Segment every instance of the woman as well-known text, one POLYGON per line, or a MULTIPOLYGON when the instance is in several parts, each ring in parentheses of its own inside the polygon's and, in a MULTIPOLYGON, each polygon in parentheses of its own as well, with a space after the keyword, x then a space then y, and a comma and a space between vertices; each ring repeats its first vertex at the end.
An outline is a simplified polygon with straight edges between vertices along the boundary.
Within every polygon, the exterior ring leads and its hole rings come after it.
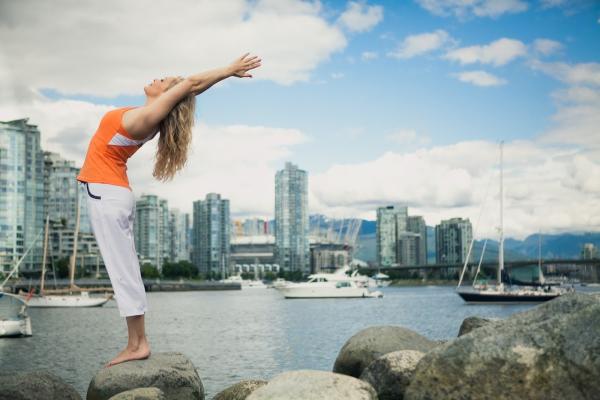
POLYGON ((84 164, 77 179, 87 192, 88 208, 92 228, 115 294, 120 314, 126 318, 128 330, 128 344, 106 367, 130 360, 144 359, 150 356, 150 349, 145 333, 144 315, 147 310, 146 297, 133 238, 133 223, 135 215, 135 199, 130 187, 126 172, 126 161, 146 142, 160 132, 153 176, 162 181, 170 180, 186 163, 188 147, 191 140, 195 106, 195 97, 216 83, 229 77, 253 77, 247 72, 260 66, 261 59, 245 54, 226 67, 192 75, 187 78, 171 77, 156 79, 144 88, 147 103, 140 107, 125 107, 110 111, 104 115, 97 131, 91 139, 84 164))

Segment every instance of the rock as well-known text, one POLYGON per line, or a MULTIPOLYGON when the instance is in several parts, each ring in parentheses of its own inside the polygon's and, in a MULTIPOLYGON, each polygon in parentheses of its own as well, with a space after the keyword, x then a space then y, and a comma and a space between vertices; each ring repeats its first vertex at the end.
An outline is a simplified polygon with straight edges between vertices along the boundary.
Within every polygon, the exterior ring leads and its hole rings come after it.
POLYGON ((0 400, 81 400, 81 397, 75 389, 57 376, 48 372, 42 371, 30 372, 6 375, 0 375, 0 400))
POLYGON ((231 386, 217 394, 212 400, 245 400, 252 392, 261 387, 267 384, 267 381, 259 380, 245 380, 231 386))
POLYGON ((130 390, 123 392, 109 398, 109 400, 165 400, 164 393, 159 388, 151 387, 146 388, 139 388, 130 390))
POLYGON ((377 326, 365 329, 352 336, 344 345, 335 361, 333 372, 340 373, 355 377, 359 377, 365 368, 369 365, 376 359, 388 353, 401 350, 417 350, 425 353, 434 348, 438 344, 417 333, 405 328, 397 326, 377 326))
POLYGON ((148 359, 125 362, 106 368, 102 368, 90 382, 87 393, 87 400, 105 400, 117 394, 131 389, 153 387, 161 389, 166 400, 175 399, 180 400, 195 399, 204 400, 204 389, 201 381, 192 362, 181 353, 170 352, 168 353, 153 353, 148 359))
POLYGON ((275 377, 266 385, 256 390, 248 396, 247 400, 280 400, 284 399, 297 400, 377 400, 377 396, 375 390, 367 383, 348 376, 325 371, 304 370, 283 373, 275 377))
POLYGON ((472 316, 464 319, 459 329, 458 337, 459 337, 471 332, 473 330, 483 326, 494 320, 491 319, 476 316, 472 316))
POLYGON ((570 293, 531 309, 514 315, 504 320, 490 322, 486 325, 433 350, 421 359, 405 394, 405 399, 497 399, 597 399, 600 392, 600 305, 600 298, 579 293, 570 293))
POLYGON ((413 350, 403 350, 386 354, 372 362, 361 374, 360 379, 371 384, 376 391, 379 400, 402 400, 407 386, 409 384, 417 364, 424 355, 422 352, 413 350))

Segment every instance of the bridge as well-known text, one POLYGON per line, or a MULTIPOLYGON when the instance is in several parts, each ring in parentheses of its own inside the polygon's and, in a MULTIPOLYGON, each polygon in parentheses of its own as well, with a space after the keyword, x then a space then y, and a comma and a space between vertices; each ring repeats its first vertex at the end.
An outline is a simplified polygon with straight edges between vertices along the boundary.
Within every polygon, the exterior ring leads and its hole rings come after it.
MULTIPOLYGON (((375 267, 363 267, 359 270, 366 272, 376 272, 417 270, 422 271, 452 269, 463 269, 464 263, 458 263, 456 264, 430 264, 408 265, 393 264, 389 266, 375 267)), ((545 259, 541 260, 541 265, 582 265, 600 267, 600 258, 595 259, 545 259)), ((535 265, 539 265, 540 261, 536 259, 530 260, 505 260, 504 264, 506 269, 535 265)), ((481 264, 481 269, 495 269, 498 265, 497 261, 490 262, 486 261, 481 264)), ((467 268, 477 267, 478 263, 469 263, 467 268)))

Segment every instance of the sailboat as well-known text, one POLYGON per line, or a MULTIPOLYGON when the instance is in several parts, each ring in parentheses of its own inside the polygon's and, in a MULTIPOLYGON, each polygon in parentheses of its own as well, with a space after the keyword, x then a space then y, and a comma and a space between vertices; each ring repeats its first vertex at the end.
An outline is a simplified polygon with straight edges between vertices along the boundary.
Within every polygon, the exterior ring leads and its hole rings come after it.
MULTIPOLYGON (((40 293, 35 295, 30 293, 22 295, 26 300, 29 307, 98 307, 104 305, 112 298, 112 294, 108 294, 102 297, 93 297, 89 295, 90 289, 85 290, 80 288, 74 284, 75 263, 77 255, 77 242, 79 231, 80 216, 79 201, 79 192, 78 195, 76 223, 74 234, 73 251, 70 261, 69 276, 70 274, 70 287, 67 289, 45 290, 45 273, 49 225, 49 216, 46 217, 44 241, 44 249, 42 265, 42 273, 40 283, 40 293)), ((106 291, 109 289, 100 289, 106 291)))
MULTIPOLYGON (((461 289, 460 285, 469 260, 470 253, 473 245, 473 240, 467 258, 464 265, 457 289, 457 293, 465 302, 473 304, 537 303, 551 300, 565 293, 565 289, 555 287, 543 284, 543 275, 541 272, 541 255, 538 267, 541 284, 536 286, 526 285, 528 286, 512 285, 514 284, 505 285, 508 275, 505 270, 504 265, 504 239, 503 224, 504 202, 503 173, 503 142, 500 142, 500 226, 499 255, 497 271, 497 281, 496 285, 475 285, 475 280, 472 288, 468 289, 461 289)), ((483 251, 481 257, 477 271, 479 271, 483 258, 483 251)))

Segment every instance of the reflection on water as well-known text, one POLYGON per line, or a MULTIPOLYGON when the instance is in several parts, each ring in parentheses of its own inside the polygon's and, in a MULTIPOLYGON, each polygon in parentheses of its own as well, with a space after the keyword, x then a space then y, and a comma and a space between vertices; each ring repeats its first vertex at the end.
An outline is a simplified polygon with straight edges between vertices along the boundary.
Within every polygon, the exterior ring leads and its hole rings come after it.
MULTIPOLYGON (((239 380, 256 378, 267 379, 283 371, 297 369, 331 370, 338 352, 348 338, 361 329, 376 325, 400 325, 414 330, 432 339, 448 339, 456 336, 462 319, 471 315, 502 317, 532 307, 523 305, 468 306, 456 295, 451 287, 409 287, 405 288, 385 288, 383 299, 324 299, 286 300, 274 289, 251 289, 240 291, 208 292, 162 292, 148 293, 149 310, 146 316, 147 333, 153 352, 178 351, 190 358, 196 367, 205 387, 207 398, 239 380)), ((0 339, 0 365, 2 372, 15 371, 49 370, 73 385, 85 397, 87 386, 95 373, 125 346, 127 338, 125 321, 120 316, 113 300, 103 307, 84 309, 29 309, 34 334, 31 338, 0 339)))

